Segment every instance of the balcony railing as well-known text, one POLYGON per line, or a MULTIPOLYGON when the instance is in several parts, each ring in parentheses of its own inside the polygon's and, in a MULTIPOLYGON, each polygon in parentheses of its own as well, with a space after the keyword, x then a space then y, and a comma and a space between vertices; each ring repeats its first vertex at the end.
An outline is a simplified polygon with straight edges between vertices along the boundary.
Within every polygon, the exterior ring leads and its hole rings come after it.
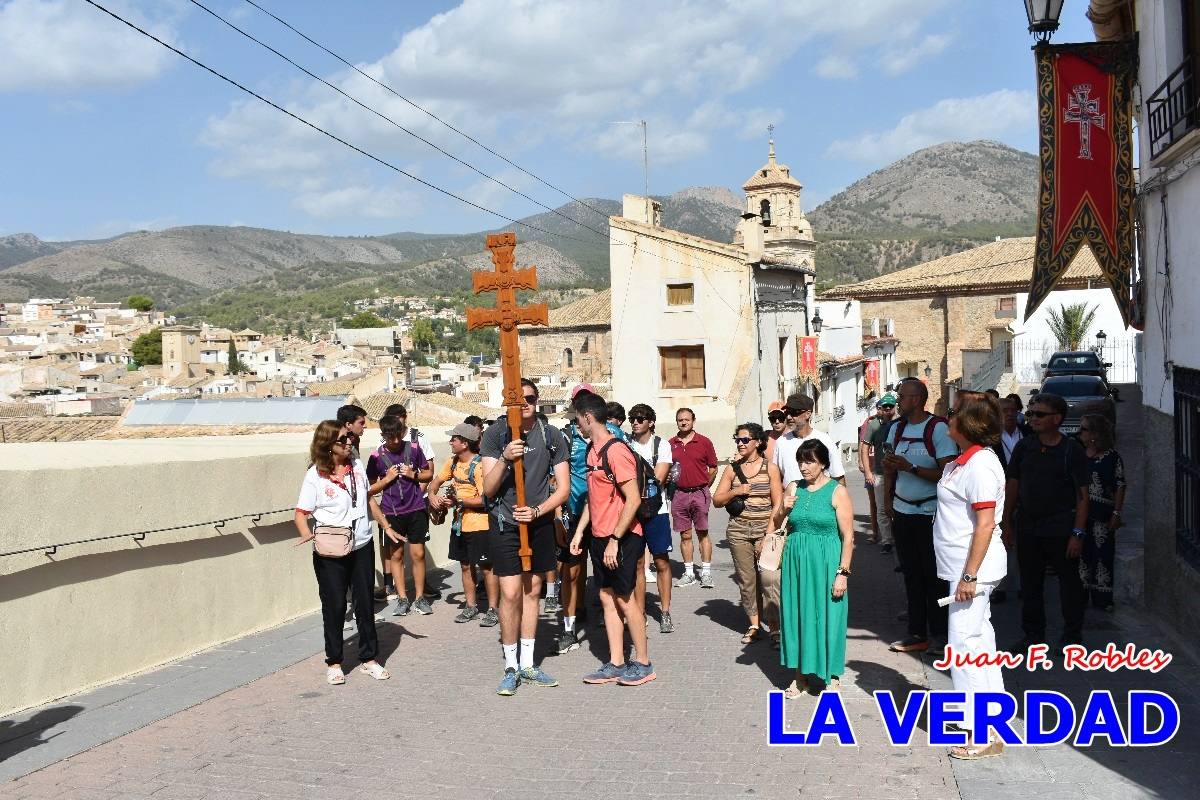
POLYGON ((1194 63, 1190 57, 1166 79, 1146 101, 1151 159, 1156 158, 1187 134, 1198 127, 1198 111, 1195 81, 1194 63))

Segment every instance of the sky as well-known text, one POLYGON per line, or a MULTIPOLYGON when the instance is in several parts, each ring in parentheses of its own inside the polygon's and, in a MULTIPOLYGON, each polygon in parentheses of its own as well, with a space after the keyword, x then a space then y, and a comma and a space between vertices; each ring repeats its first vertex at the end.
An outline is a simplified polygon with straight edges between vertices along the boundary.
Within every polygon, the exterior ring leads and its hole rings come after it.
MULTIPOLYGON (((642 132, 637 120, 647 120, 650 191, 662 195, 692 186, 739 187, 766 160, 768 125, 773 125, 778 157, 804 184, 803 206, 807 211, 861 177, 923 147, 949 140, 993 139, 1033 153, 1036 145, 1033 55, 1021 0, 464 0, 459 3, 429 0, 254 0, 394 91, 395 95, 342 64, 243 0, 94 0, 223 74, 388 164, 351 150, 194 65, 81 0, 0 0, 0 97, 8 123, 0 128, 0 235, 29 232, 48 240, 89 239, 190 224, 243 225, 332 235, 376 235, 401 231, 466 232, 501 227, 505 222, 395 172, 392 166, 506 217, 521 218, 575 199, 643 192, 642 132), (229 28, 198 2, 378 113, 366 110, 229 28), (524 172, 476 146, 420 109, 430 112, 519 165, 524 172), (400 129, 402 125, 480 171, 454 161, 400 129), (479 172, 528 194, 522 198, 479 172)), ((1092 40, 1082 0, 1068 0, 1055 42, 1092 40)), ((602 229, 601 216, 582 220, 602 229)))

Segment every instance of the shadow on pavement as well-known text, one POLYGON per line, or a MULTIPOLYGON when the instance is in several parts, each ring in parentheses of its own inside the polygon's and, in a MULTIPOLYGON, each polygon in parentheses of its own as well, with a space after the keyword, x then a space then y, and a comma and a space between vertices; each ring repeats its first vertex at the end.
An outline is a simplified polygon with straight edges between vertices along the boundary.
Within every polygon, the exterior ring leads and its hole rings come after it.
POLYGON ((60 733, 45 735, 48 730, 72 718, 85 709, 81 705, 62 705, 39 710, 27 719, 22 721, 0 720, 0 762, 25 751, 43 744, 60 733))

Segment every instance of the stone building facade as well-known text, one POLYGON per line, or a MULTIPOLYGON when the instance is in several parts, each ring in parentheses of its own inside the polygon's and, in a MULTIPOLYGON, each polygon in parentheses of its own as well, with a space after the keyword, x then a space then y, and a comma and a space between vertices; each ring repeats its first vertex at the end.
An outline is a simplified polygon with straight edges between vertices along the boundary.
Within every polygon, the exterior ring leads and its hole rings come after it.
POLYGON ((533 379, 546 379, 553 383, 565 384, 583 382, 597 384, 610 382, 612 374, 611 337, 611 290, 604 290, 549 312, 549 325, 545 327, 530 327, 521 329, 521 358, 522 374, 533 379))

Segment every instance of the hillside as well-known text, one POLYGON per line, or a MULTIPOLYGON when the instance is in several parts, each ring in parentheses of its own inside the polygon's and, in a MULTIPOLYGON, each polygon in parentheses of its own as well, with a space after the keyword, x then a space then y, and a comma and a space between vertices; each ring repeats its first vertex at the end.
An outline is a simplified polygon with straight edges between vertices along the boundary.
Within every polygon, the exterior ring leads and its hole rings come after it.
POLYGON ((820 281, 825 285, 863 279, 973 247, 996 238, 1031 235, 1034 231, 1039 167, 1037 157, 995 142, 977 141, 968 143, 950 142, 923 149, 863 178, 813 210, 809 215, 821 245, 818 254, 820 281))
MULTIPOLYGON (((334 296, 362 297, 372 292, 453 294, 470 291, 469 271, 488 265, 483 243, 486 232, 440 235, 405 232, 373 237, 339 237, 301 234, 245 227, 189 226, 154 232, 138 232, 99 242, 45 242, 27 233, 0 238, 0 300, 83 294, 114 301, 137 291, 154 297, 161 308, 180 309, 187 317, 242 320, 260 329, 284 323, 292 312, 311 319, 341 313, 327 306, 334 296)), ((821 285, 862 279, 969 248, 1001 236, 1029 235, 1033 232, 1037 182, 1037 157, 993 142, 944 143, 917 152, 852 184, 809 214, 819 240, 818 271, 821 285)), ((537 264, 542 284, 547 287, 606 286, 609 279, 607 239, 572 221, 606 232, 607 217, 621 213, 619 201, 590 197, 522 220, 541 231, 518 226, 519 262, 537 264)), ((664 226, 713 240, 730 242, 744 205, 740 195, 722 187, 692 187, 662 198, 664 226)))

